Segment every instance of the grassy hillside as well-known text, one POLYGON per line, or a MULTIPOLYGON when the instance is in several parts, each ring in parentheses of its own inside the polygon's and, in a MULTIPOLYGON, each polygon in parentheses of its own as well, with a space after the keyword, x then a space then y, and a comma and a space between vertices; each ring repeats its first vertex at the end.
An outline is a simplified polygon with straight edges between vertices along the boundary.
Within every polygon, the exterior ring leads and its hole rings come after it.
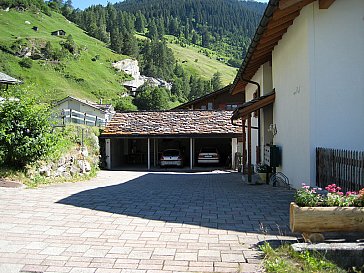
MULTIPOLYGON (((224 63, 217 60, 218 55, 213 51, 199 46, 193 45, 186 45, 182 46, 177 42, 178 40, 175 36, 168 35, 163 36, 167 39, 168 43, 168 47, 172 49, 177 62, 183 66, 183 67, 188 73, 200 76, 201 77, 206 80, 210 80, 215 72, 220 72, 222 76, 222 81, 224 85, 230 84, 233 80, 236 74, 237 69, 229 66, 224 63), (208 52, 208 57, 202 51, 208 52)), ((141 34, 135 34, 136 38, 142 40, 149 39, 141 34)))
POLYGON ((65 19, 62 15, 53 12, 51 17, 40 13, 34 13, 29 11, 20 13, 12 10, 8 12, 0 11, 0 45, 4 48, 8 48, 16 42, 22 39, 31 44, 44 44, 49 40, 55 48, 60 48, 60 42, 66 38, 51 36, 50 33, 55 30, 62 29, 66 31, 66 35, 71 34, 75 42, 80 49, 80 54, 79 58, 69 57, 58 64, 49 62, 44 60, 37 60, 32 62, 33 64, 31 68, 24 68, 19 65, 21 58, 0 50, 0 71, 22 80, 26 84, 35 84, 38 93, 43 95, 45 101, 53 100, 57 100, 69 95, 75 96, 86 99, 97 100, 100 95, 106 98, 112 98, 125 91, 120 84, 121 79, 124 77, 121 73, 117 73, 111 66, 112 62, 126 58, 126 56, 115 54, 101 42, 89 36, 74 24, 65 19), (32 30, 33 25, 39 28, 37 32, 32 30), (96 61, 91 60, 96 57, 96 61))
POLYGON ((187 45, 183 47, 178 44, 169 41, 168 45, 173 51, 178 63, 182 65, 186 71, 187 71, 191 74, 196 74, 200 76, 205 79, 210 79, 217 71, 221 73, 223 83, 226 85, 230 84, 233 80, 236 74, 236 68, 231 67, 217 60, 216 59, 216 55, 210 50, 197 46, 191 46, 187 45), (204 50, 209 53, 210 57, 207 56, 200 52, 198 52, 204 50))
MULTIPOLYGON (((52 17, 41 13, 28 11, 22 12, 11 10, 7 12, 0 10, 0 71, 23 81, 25 85, 35 85, 36 95, 41 96, 44 101, 52 101, 59 100, 68 95, 74 96, 95 101, 102 97, 105 103, 109 101, 125 91, 121 84, 125 75, 114 70, 111 65, 112 62, 127 58, 127 56, 113 53, 104 43, 87 35, 84 31, 57 13, 52 13, 52 17), (19 57, 6 51, 16 44, 25 43, 32 46, 44 47, 45 43, 49 41, 54 49, 61 48, 60 42, 64 42, 67 38, 63 37, 51 36, 51 32, 60 29, 66 30, 66 36, 70 34, 80 50, 80 54, 77 58, 70 55, 59 63, 45 60, 33 60, 31 68, 24 68, 19 63, 25 57, 19 57), (38 31, 31 30, 33 26, 38 26, 38 31)), ((202 48, 197 46, 189 46, 183 47, 173 42, 174 36, 167 36, 168 44, 173 51, 177 60, 189 73, 198 75, 205 79, 210 79, 215 72, 219 71, 222 75, 223 84, 229 84, 233 79, 237 70, 218 61, 211 50, 211 58, 199 52, 202 48)), ((137 35, 139 39, 146 38, 141 35, 137 35)))

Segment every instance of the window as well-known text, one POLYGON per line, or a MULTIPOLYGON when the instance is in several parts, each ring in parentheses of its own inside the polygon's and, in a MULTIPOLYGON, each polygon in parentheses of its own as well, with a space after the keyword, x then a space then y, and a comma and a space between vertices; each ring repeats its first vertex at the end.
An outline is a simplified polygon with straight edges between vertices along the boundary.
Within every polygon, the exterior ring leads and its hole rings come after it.
POLYGON ((210 110, 213 110, 213 103, 209 102, 207 107, 209 111, 210 110))
POLYGON ((239 106, 236 104, 227 104, 225 107, 226 110, 234 110, 239 106))

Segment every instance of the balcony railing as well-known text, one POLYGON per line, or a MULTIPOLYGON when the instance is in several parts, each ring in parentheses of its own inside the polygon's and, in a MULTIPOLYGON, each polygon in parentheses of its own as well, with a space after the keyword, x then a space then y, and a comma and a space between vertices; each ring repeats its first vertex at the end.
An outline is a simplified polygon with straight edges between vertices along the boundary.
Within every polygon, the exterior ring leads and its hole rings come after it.
POLYGON ((105 119, 95 116, 97 115, 92 115, 87 113, 81 112, 71 109, 63 109, 60 115, 58 114, 56 115, 58 120, 63 124, 70 123, 82 124, 90 126, 94 126, 103 127, 105 126, 107 121, 105 119))

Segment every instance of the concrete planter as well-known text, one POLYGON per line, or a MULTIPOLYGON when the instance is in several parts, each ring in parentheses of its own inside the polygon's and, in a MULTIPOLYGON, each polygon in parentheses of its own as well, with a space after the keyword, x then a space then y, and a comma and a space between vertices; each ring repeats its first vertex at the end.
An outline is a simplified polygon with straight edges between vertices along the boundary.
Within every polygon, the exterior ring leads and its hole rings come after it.
POLYGON ((303 233, 304 240, 314 242, 323 241, 324 239, 322 232, 364 232, 364 207, 300 207, 293 202, 290 205, 290 228, 292 232, 298 232, 303 233))

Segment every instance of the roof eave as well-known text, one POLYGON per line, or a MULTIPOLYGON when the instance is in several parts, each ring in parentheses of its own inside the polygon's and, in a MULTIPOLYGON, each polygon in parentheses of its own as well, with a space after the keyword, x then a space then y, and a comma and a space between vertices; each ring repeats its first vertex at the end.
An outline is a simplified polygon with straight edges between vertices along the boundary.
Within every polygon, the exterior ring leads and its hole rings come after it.
POLYGON ((237 87, 238 82, 241 80, 242 75, 252 56, 252 55, 260 40, 262 35, 263 35, 268 23, 272 17, 274 12, 278 6, 279 0, 270 0, 263 15, 261 20, 255 33, 254 37, 251 42, 246 55, 239 69, 231 87, 230 92, 230 93, 234 95, 244 90, 238 90, 237 87))
POLYGON ((213 96, 221 94, 230 90, 231 86, 231 84, 220 89, 210 93, 202 96, 193 100, 180 105, 176 107, 171 109, 172 110, 177 110, 181 109, 185 107, 187 107, 195 103, 197 103, 203 100, 213 96))

